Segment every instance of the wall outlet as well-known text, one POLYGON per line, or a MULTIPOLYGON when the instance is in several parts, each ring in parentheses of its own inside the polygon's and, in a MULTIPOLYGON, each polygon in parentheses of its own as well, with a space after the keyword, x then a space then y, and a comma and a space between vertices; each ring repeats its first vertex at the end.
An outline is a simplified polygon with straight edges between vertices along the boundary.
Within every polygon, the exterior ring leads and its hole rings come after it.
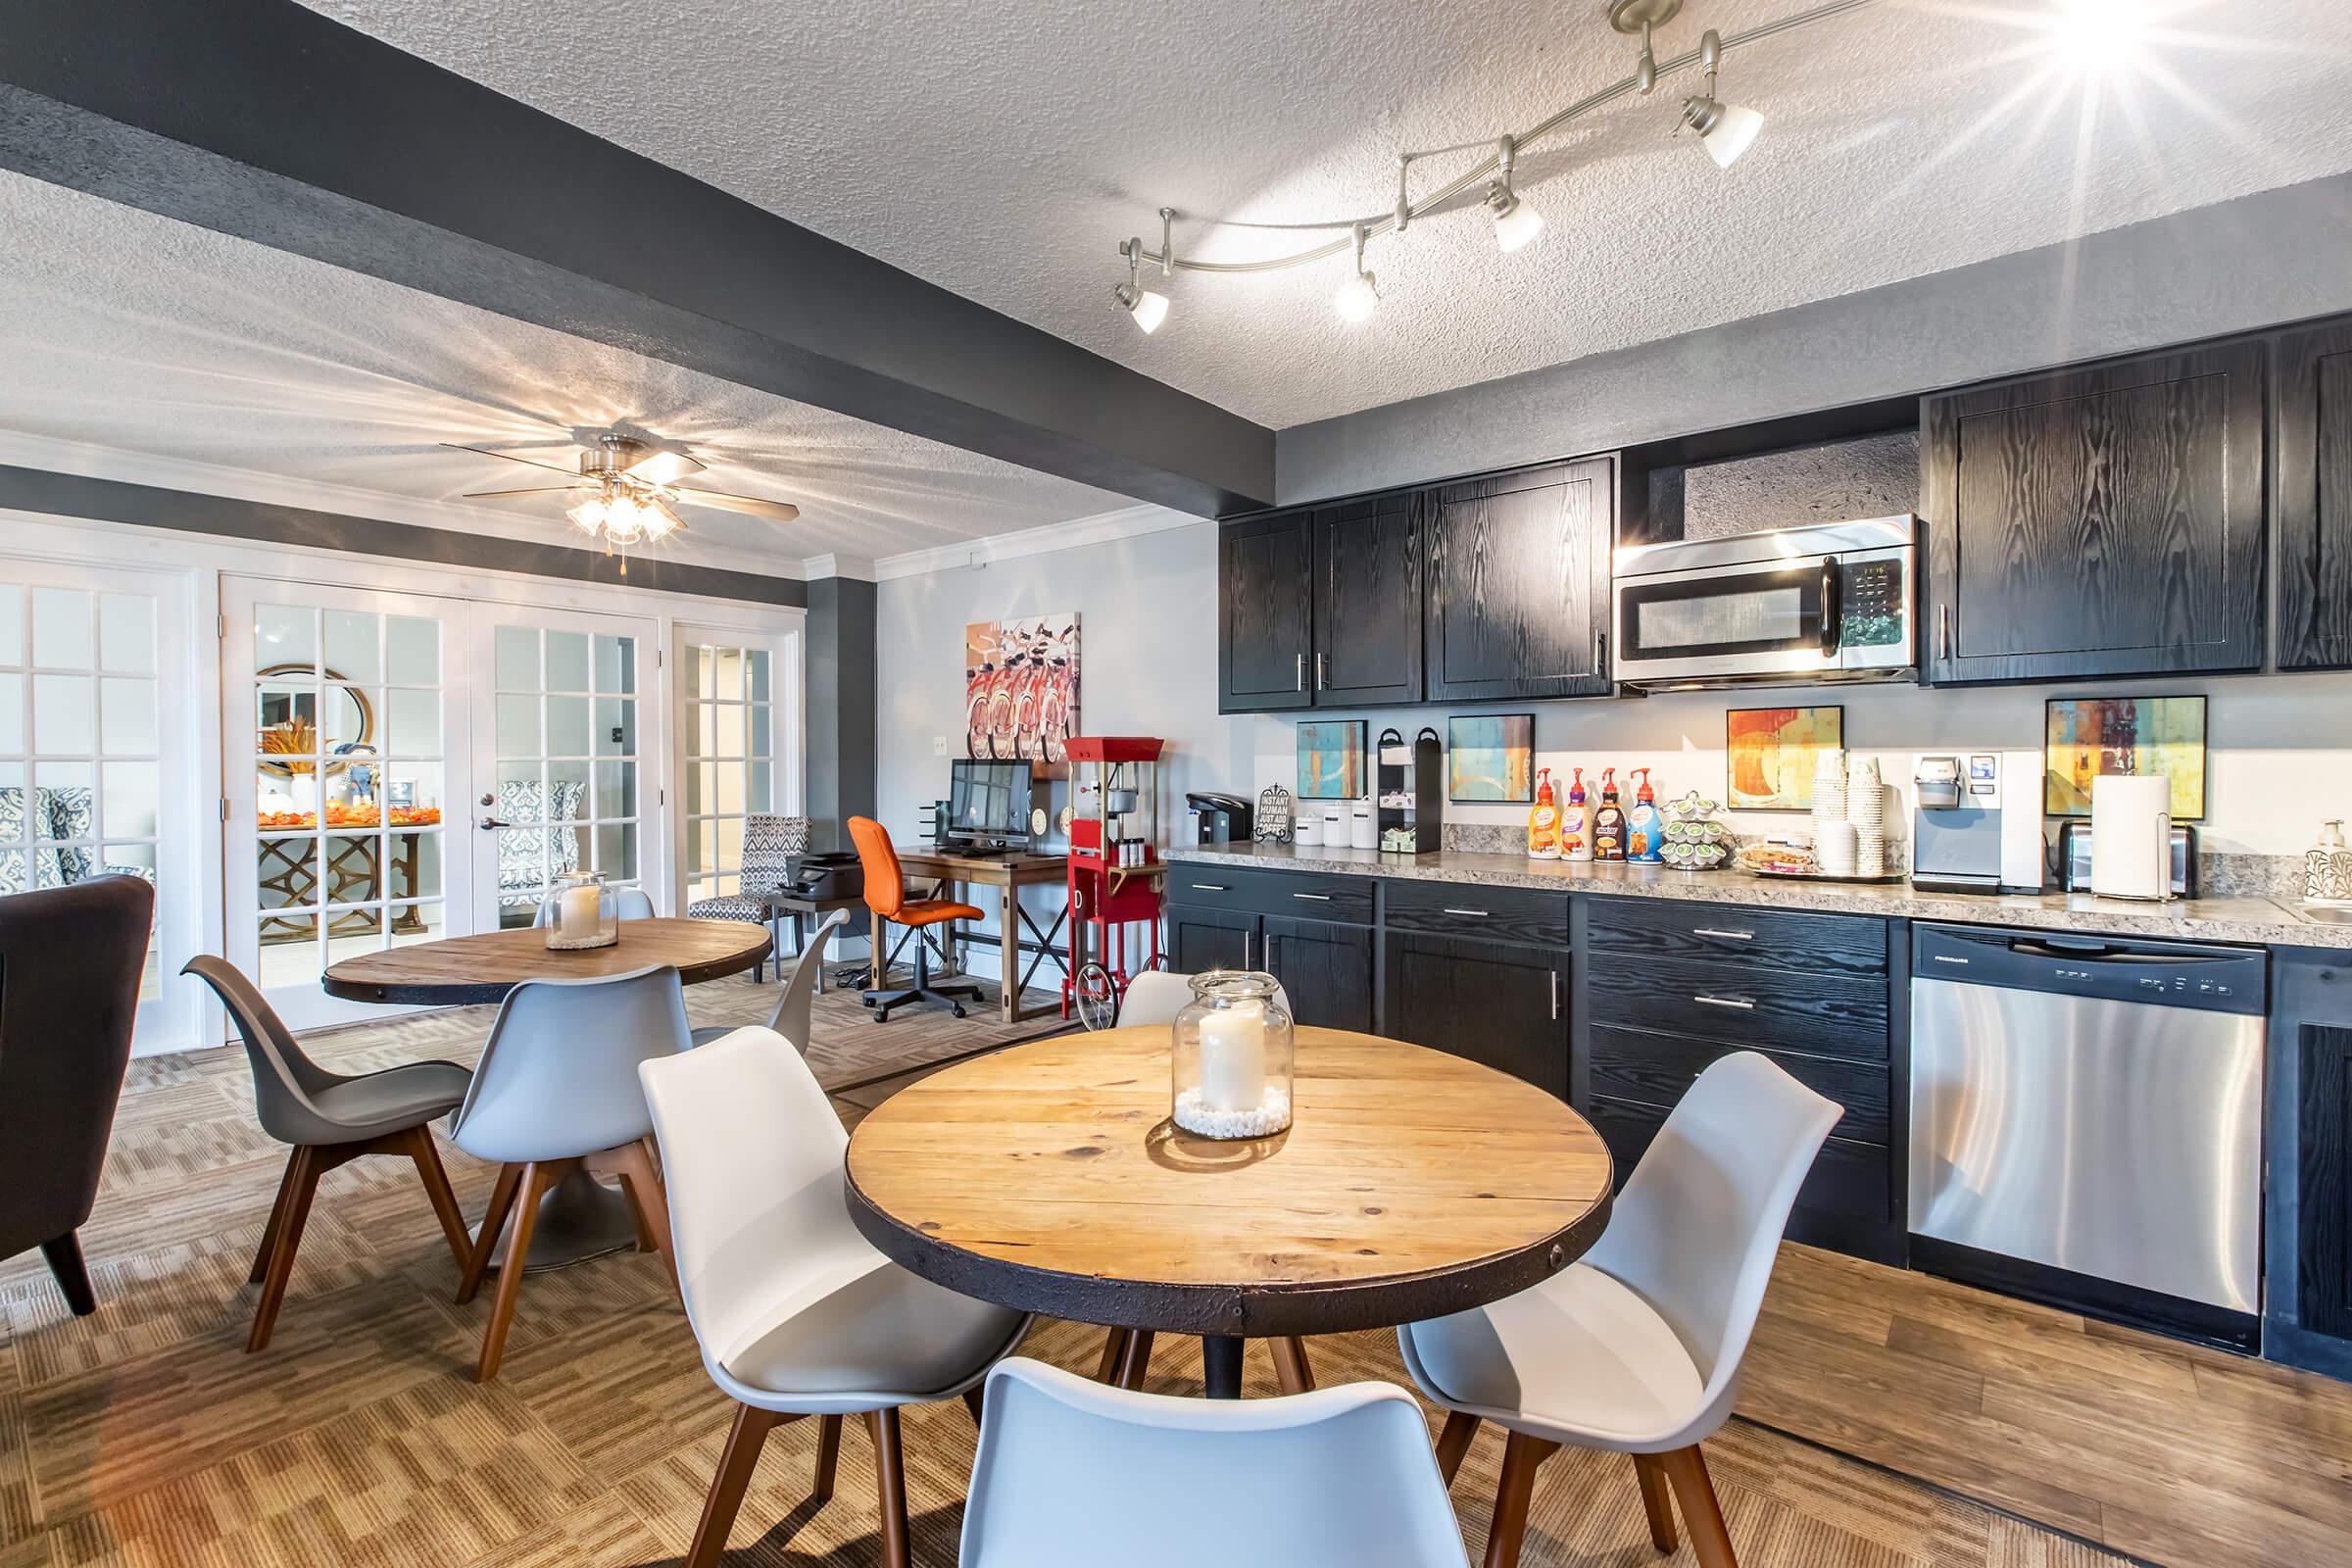
POLYGON ((949 755, 949 738, 943 735, 934 736, 934 755, 943 757, 949 755))

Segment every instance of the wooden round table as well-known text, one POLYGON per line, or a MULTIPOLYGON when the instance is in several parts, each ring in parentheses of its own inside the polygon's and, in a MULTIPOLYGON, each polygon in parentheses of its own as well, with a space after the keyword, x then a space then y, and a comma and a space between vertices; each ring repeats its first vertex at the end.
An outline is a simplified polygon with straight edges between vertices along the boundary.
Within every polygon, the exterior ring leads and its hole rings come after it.
MULTIPOLYGON (((323 991, 344 1000, 388 1004, 457 1005, 497 1003, 525 980, 609 977, 657 964, 674 965, 687 985, 747 971, 762 960, 773 944, 765 927, 737 921, 657 918, 622 921, 617 944, 600 949, 551 951, 542 928, 518 928, 402 946, 339 960, 322 973, 323 991)), ((636 1221, 624 1197, 581 1171, 562 1180, 542 1200, 525 1262, 527 1271, 559 1267, 635 1247, 636 1221)), ((494 1260, 503 1262, 504 1239, 494 1260)))
POLYGON ((1583 1254, 1602 1232, 1611 1206, 1612 1162, 1599 1134, 1569 1106, 1530 1084, 1449 1054, 1373 1036, 1309 1027, 1298 1030, 1293 1127, 1269 1139, 1221 1143, 1182 1132, 1169 1122, 1169 1029, 1152 1026, 1060 1037, 959 1063, 899 1092, 860 1121, 847 1152, 849 1204, 858 1228, 885 1255, 937 1284, 1004 1305, 1114 1328, 1201 1336, 1210 1395, 1238 1396, 1242 1341, 1395 1326, 1470 1308, 1527 1289, 1583 1254))

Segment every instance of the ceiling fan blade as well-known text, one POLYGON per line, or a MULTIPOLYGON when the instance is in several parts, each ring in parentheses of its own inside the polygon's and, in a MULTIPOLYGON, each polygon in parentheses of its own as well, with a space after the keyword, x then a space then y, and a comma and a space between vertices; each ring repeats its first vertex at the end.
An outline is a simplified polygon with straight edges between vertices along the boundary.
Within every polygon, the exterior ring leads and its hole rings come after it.
POLYGON ((715 509, 781 521, 790 521, 800 516, 800 508, 791 504, 691 488, 678 488, 670 491, 675 500, 683 504, 715 509))
POLYGON ((532 459, 517 457, 486 447, 445 442, 439 444, 443 447, 500 459, 514 463, 537 466, 577 478, 579 473, 576 465, 569 467, 542 463, 532 459))
POLYGON ((562 486, 532 487, 519 489, 467 493, 461 499, 490 499, 533 495, 565 493, 572 490, 592 487, 578 483, 562 486))
POLYGON ((708 466, 681 453, 654 448, 622 470, 630 475, 656 484, 668 485, 679 479, 704 470, 708 466))

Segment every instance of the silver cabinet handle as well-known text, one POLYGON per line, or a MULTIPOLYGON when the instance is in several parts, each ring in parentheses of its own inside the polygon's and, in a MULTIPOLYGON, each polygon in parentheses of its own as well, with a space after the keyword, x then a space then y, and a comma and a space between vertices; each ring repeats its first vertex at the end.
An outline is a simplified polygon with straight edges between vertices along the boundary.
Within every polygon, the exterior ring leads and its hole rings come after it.
POLYGON ((1192 883, 1190 887, 1194 890, 1219 892, 1228 891, 1227 885, 1192 883))
POLYGON ((1244 967, 1246 971, 1252 967, 1252 948, 1253 934, 1246 929, 1245 934, 1245 960, 1244 967))
POLYGON ((1313 893, 1296 892, 1291 896, 1295 899, 1321 902, 1331 902, 1332 896, 1313 893))
POLYGON ((1708 1005, 1744 1010, 1753 1010, 1755 1003, 1750 1000, 1699 994, 1690 999, 1695 1003, 1708 1005))
POLYGON ((1549 971, 1550 1018, 1554 1021, 1558 1020, 1560 1012, 1559 972, 1556 968, 1549 971))
POLYGON ((1938 603, 1938 627, 1939 657, 1948 661, 1952 656, 1952 648, 1949 608, 1948 603, 1938 603))
POLYGON ((1296 679, 1295 690, 1301 692, 1305 691, 1305 653, 1300 653, 1296 656, 1296 679))
POLYGON ((1710 928, 1693 928, 1691 935, 1695 936, 1740 941, 1753 940, 1754 935, 1753 931, 1710 928))
POLYGON ((1605 673, 1607 666, 1605 654, 1606 632, 1596 630, 1594 634, 1593 651, 1594 674, 1605 673))
POLYGON ((1441 911, 1448 914, 1472 917, 1489 917, 1489 911, 1484 909, 1446 907, 1441 911))
POLYGON ((1316 688, 1319 692, 1328 688, 1328 655, 1319 652, 1316 656, 1316 688))

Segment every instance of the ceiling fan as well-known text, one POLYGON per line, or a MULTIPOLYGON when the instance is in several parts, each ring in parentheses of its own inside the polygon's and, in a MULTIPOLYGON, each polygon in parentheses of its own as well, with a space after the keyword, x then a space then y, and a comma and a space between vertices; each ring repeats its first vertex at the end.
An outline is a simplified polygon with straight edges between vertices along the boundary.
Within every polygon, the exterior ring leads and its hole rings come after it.
POLYGON ((567 517, 591 538, 603 538, 608 554, 643 540, 659 540, 682 526, 676 506, 704 507, 790 522, 801 514, 795 505, 682 485, 677 481, 704 470, 707 465, 683 453, 617 431, 604 431, 583 442, 576 474, 563 466, 478 445, 444 442, 444 446, 566 474, 568 483, 466 494, 466 499, 490 499, 586 492, 564 511, 567 517))

